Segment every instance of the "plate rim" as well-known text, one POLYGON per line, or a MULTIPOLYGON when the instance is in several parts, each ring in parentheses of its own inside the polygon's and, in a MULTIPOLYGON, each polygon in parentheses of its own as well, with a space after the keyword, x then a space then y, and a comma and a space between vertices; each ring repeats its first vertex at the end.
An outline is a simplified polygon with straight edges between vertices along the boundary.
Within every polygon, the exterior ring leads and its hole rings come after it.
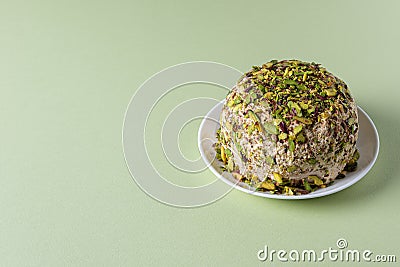
POLYGON ((362 179, 371 169, 374 165, 376 161, 379 154, 380 144, 379 134, 376 127, 374 123, 370 117, 361 107, 357 105, 358 111, 361 111, 366 118, 372 128, 374 133, 376 137, 376 144, 375 142, 376 150, 372 159, 364 169, 353 179, 336 188, 320 192, 316 191, 309 194, 292 196, 272 194, 258 191, 252 191, 248 189, 244 188, 237 183, 232 182, 221 174, 213 167, 212 162, 209 162, 203 150, 201 145, 202 141, 201 136, 202 130, 208 119, 213 117, 209 115, 214 112, 216 108, 224 104, 225 100, 222 100, 210 109, 207 113, 203 118, 199 127, 198 134, 198 148, 200 152, 201 156, 203 160, 211 171, 216 176, 221 180, 233 188, 241 191, 248 194, 266 198, 278 199, 287 200, 293 200, 308 199, 317 198, 330 195, 341 191, 353 185, 362 179))

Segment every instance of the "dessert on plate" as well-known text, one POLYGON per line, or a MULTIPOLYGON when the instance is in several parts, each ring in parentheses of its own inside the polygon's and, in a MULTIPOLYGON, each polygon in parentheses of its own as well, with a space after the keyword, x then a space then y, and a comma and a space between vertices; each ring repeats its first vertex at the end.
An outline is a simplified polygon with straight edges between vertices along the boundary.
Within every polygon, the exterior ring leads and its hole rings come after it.
POLYGON ((346 84, 319 64, 303 62, 298 60, 274 60, 259 66, 254 66, 249 72, 245 73, 227 95, 220 118, 220 128, 217 132, 218 141, 215 145, 218 159, 223 162, 223 168, 239 180, 258 190, 278 194, 295 195, 306 194, 329 185, 337 178, 343 178, 346 172, 355 170, 359 156, 356 146, 359 128, 358 121, 357 106, 346 84))

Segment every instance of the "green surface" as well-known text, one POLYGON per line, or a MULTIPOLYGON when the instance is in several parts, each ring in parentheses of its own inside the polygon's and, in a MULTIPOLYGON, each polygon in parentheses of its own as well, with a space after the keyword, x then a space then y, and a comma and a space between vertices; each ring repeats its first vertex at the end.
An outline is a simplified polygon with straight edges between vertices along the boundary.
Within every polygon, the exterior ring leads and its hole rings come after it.
MULTIPOLYGON (((0 102, 1 143, 0 150, 0 266, 192 266, 248 266, 261 264, 257 259, 257 251, 268 245, 273 249, 323 249, 334 246, 338 238, 345 237, 353 249, 369 249, 379 254, 397 254, 399 262, 400 229, 398 209, 400 180, 399 159, 399 100, 400 22, 398 1, 260 1, 241 2, 193 1, 189 2, 123 1, 1 1, 0 6, 0 102), (121 140, 122 125, 125 109, 135 91, 148 77, 166 67, 187 61, 206 60, 221 62, 246 72, 252 65, 261 64, 273 58, 294 58, 321 63, 348 83, 359 105, 366 110, 374 121, 380 134, 381 148, 377 162, 369 174, 355 185, 334 195, 308 201, 283 201, 258 198, 234 190, 217 203, 196 209, 181 209, 163 205, 144 194, 131 178, 124 161, 121 140)), ((197 126, 190 124, 182 134, 183 153, 189 158, 198 155, 196 142, 197 126)), ((195 179, 214 179, 210 171, 197 175, 195 179)), ((331 261, 324 264, 297 264, 297 266, 333 266, 331 261)), ((223 97, 223 93, 204 90, 215 97, 223 97)), ((155 119, 163 118, 165 112, 159 112, 155 119)), ((279 263, 263 262, 267 266, 279 263)), ((349 267, 357 264, 342 263, 349 267)))

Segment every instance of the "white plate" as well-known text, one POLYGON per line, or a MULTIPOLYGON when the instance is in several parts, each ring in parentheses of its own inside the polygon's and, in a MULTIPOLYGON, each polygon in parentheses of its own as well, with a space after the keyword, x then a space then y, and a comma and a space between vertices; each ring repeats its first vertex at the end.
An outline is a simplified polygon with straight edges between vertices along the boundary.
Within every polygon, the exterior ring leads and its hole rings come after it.
POLYGON ((360 158, 358 161, 358 166, 356 171, 348 173, 344 179, 337 179, 334 183, 326 188, 320 189, 305 195, 292 196, 272 194, 268 192, 255 191, 245 183, 239 182, 229 173, 221 170, 222 163, 215 158, 215 151, 211 144, 216 143, 216 132, 219 127, 219 119, 224 100, 210 110, 203 120, 200 126, 198 136, 198 143, 201 155, 203 159, 215 175, 229 185, 244 192, 263 197, 279 199, 304 199, 320 197, 335 193, 344 189, 354 184, 367 174, 374 164, 377 158, 379 150, 379 140, 378 133, 374 124, 365 111, 358 107, 359 123, 359 137, 357 143, 357 147, 360 153, 360 158))

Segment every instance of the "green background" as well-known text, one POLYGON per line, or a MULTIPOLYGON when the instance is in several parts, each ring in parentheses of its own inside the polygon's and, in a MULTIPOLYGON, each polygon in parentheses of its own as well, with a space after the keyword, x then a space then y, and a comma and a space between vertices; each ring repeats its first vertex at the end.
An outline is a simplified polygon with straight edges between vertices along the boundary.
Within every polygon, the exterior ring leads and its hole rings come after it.
MULTIPOLYGON (((346 238, 351 249, 369 249, 378 254, 395 254, 399 252, 400 237, 399 196, 400 179, 399 162, 399 92, 400 32, 399 1, 164 1, 0 1, 0 8, 0 138, 0 266, 174 266, 178 265, 223 266, 274 265, 279 263, 259 262, 256 253, 266 245, 273 249, 322 249, 334 247, 338 238, 346 238), (166 67, 187 61, 206 60, 224 63, 243 71, 274 58, 294 58, 321 63, 348 83, 357 102, 373 119, 380 133, 381 148, 377 163, 364 179, 346 190, 323 198, 303 201, 283 201, 257 198, 235 190, 216 203, 201 208, 189 209, 174 208, 155 201, 140 190, 131 177, 125 164, 121 138, 124 113, 132 95, 147 78, 166 67)), ((187 126, 182 135, 183 152, 190 157, 198 155, 196 140, 197 124, 187 126)), ((202 92, 221 99, 225 93, 207 88, 202 92)), ((194 179, 215 179, 209 170, 194 179)), ((183 95, 188 98, 197 95, 190 88, 183 95)), ((165 112, 158 112, 155 119, 164 118, 165 112)), ((330 262, 310 264, 332 266, 330 262)))

